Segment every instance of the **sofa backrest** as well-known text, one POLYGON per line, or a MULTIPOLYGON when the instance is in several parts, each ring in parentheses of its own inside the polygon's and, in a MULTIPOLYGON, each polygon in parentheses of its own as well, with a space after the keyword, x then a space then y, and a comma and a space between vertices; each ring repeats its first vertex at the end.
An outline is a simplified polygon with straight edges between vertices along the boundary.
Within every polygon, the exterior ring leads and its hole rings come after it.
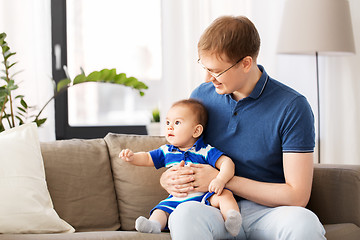
POLYGON ((105 141, 108 147, 110 156, 116 191, 119 209, 120 220, 121 226, 121 230, 134 230, 134 224, 137 217, 142 216, 149 217, 150 210, 160 201, 166 198, 168 194, 160 185, 159 179, 165 168, 157 170, 153 167, 144 167, 134 166, 120 159, 118 156, 121 150, 128 148, 135 152, 144 151, 149 151, 157 148, 166 143, 165 137, 117 134, 110 133, 105 137, 105 141))
POLYGON ((346 223, 353 223, 360 227, 360 166, 358 165, 315 164, 314 172, 314 176, 311 196, 307 207, 315 213, 323 224, 346 223))
POLYGON ((45 171, 48 187, 53 203, 55 209, 59 216, 74 227, 76 231, 96 231, 117 230, 120 226, 118 210, 115 191, 108 151, 104 139, 98 139, 86 140, 74 139, 72 140, 66 140, 41 143, 41 148, 44 161, 45 171))

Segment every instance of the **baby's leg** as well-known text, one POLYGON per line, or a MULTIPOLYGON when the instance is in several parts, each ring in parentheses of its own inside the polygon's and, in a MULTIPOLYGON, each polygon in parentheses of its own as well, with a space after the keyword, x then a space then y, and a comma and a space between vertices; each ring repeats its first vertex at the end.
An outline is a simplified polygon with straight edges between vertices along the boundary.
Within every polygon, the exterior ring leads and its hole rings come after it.
POLYGON ((166 212, 159 209, 155 209, 148 220, 146 217, 141 216, 136 220, 135 225, 136 230, 140 232, 147 233, 160 233, 165 227, 166 226, 169 214, 166 212))
POLYGON ((240 213, 240 211, 237 203, 231 191, 224 189, 220 196, 215 194, 209 199, 212 206, 219 208, 225 221, 225 227, 230 234, 234 236, 236 236, 239 232, 241 228, 242 220, 240 213))

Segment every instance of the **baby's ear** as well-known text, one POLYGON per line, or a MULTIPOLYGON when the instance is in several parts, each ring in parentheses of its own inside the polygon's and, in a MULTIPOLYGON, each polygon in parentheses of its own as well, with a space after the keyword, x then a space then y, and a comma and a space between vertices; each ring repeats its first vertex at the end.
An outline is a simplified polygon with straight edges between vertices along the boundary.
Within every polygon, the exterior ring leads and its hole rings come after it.
POLYGON ((194 130, 193 137, 196 138, 200 137, 203 132, 203 130, 204 130, 202 125, 200 124, 199 124, 195 126, 194 130))

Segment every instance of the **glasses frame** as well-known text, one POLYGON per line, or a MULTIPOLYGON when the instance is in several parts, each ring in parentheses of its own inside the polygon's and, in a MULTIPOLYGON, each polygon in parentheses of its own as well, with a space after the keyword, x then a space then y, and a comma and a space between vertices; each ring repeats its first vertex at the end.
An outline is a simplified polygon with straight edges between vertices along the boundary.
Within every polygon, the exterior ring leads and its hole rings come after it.
POLYGON ((241 58, 236 62, 228 68, 218 74, 216 74, 211 71, 201 63, 201 59, 199 58, 197 61, 199 65, 200 63, 200 66, 206 70, 210 75, 216 79, 218 78, 232 68, 244 59, 246 57, 243 57, 241 58))

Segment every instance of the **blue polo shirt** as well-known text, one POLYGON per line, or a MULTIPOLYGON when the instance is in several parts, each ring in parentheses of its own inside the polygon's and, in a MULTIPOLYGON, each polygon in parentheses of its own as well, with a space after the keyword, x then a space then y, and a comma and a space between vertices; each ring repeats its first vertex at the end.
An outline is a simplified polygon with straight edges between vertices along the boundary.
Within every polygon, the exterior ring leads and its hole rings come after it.
POLYGON ((164 145, 157 149, 153 150, 149 152, 151 156, 154 163, 154 166, 158 169, 162 167, 170 167, 181 162, 183 159, 185 162, 185 164, 191 163, 198 164, 209 164, 214 167, 216 162, 221 155, 224 153, 208 144, 204 144, 203 137, 200 137, 190 149, 183 151, 176 147, 172 145, 164 145))
POLYGON ((250 95, 243 99, 236 101, 228 94, 221 95, 216 93, 212 83, 203 83, 192 92, 191 97, 200 100, 207 108, 209 115, 208 123, 204 135, 204 141, 210 144, 223 152, 235 162, 235 175, 259 181, 277 183, 285 183, 282 153, 287 152, 313 152, 315 144, 314 117, 310 106, 305 97, 289 87, 269 77, 263 67, 258 65, 262 75, 250 95))

